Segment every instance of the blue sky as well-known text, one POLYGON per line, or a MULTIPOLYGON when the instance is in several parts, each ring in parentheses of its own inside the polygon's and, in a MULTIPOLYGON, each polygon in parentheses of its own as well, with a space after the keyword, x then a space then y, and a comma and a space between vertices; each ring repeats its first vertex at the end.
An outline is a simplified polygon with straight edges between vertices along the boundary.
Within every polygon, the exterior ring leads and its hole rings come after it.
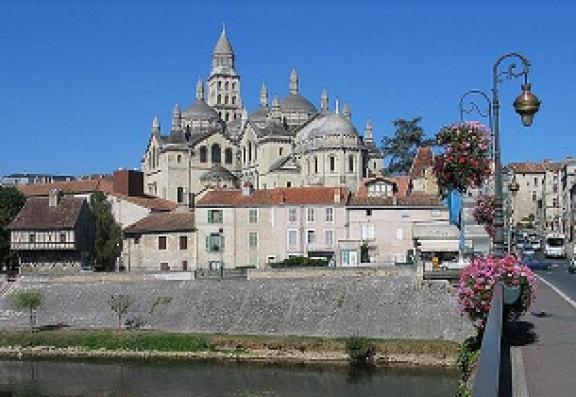
POLYGON ((468 0, 420 1, 219 1, 205 2, 165 1, 0 1, 0 175, 15 172, 45 172, 71 174, 106 173, 118 168, 138 168, 149 137, 151 120, 156 113, 167 131, 173 105, 178 102, 183 109, 193 104, 195 81, 209 74, 211 54, 224 21, 236 55, 236 67, 241 76, 242 97, 250 112, 257 108, 259 87, 265 81, 271 95, 287 96, 290 68, 298 68, 301 93, 318 106, 321 90, 327 88, 333 109, 335 97, 350 103, 353 121, 361 133, 368 118, 372 118, 377 140, 393 134, 392 120, 420 116, 428 137, 434 135, 441 126, 459 119, 458 98, 468 89, 481 89, 490 94, 492 65, 500 55, 515 50, 533 61, 530 76, 534 92, 542 100, 542 107, 531 128, 523 128, 511 105, 520 90, 521 80, 505 81, 500 87, 503 161, 538 161, 545 158, 559 159, 576 154, 576 131, 570 117, 576 112, 576 27, 573 23, 576 7, 568 1, 472 1, 468 0))

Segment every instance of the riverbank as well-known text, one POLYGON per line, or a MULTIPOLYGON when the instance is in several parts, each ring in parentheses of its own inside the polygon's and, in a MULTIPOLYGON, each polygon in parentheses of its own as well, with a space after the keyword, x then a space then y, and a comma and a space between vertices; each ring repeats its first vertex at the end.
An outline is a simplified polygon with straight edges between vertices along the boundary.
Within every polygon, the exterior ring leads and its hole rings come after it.
MULTIPOLYGON (((12 359, 63 358, 141 359, 182 360, 223 360, 253 362, 277 363, 326 364, 345 365, 349 362, 345 347, 346 338, 303 337, 297 336, 267 336, 185 333, 174 333, 153 331, 99 330, 67 330, 44 330, 33 333, 27 330, 0 331, 0 356, 12 359)), ((398 340, 368 339, 375 347, 375 365, 380 366, 400 365, 417 366, 433 366, 452 367, 456 365, 459 345, 450 341, 398 340)))

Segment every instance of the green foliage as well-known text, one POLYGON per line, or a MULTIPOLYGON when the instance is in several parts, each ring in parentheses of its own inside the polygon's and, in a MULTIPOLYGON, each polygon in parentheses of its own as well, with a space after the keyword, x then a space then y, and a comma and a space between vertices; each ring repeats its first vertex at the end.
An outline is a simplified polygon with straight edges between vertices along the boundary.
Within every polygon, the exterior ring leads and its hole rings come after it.
POLYGON ((90 204, 95 224, 95 235, 94 254, 95 264, 94 269, 98 271, 114 271, 117 257, 120 255, 122 249, 121 230, 119 226, 115 221, 111 211, 111 206, 102 192, 96 191, 91 196, 90 204))
POLYGON ((152 314, 158 307, 163 305, 167 305, 172 302, 173 297, 168 296, 166 297, 161 296, 157 297, 152 305, 149 313, 152 314))
POLYGON ((20 291, 15 293, 12 297, 12 303, 15 309, 22 311, 28 311, 29 313, 30 329, 33 329, 36 321, 35 311, 41 306, 42 302, 42 294, 37 290, 28 290, 26 291, 20 291))
POLYGON ((405 174, 409 172, 418 147, 423 146, 429 146, 434 144, 434 139, 424 139, 424 129, 418 124, 422 121, 420 116, 410 120, 399 118, 393 121, 395 129, 395 133, 394 137, 384 137, 382 141, 382 149, 384 157, 390 159, 387 167, 384 171, 385 174, 405 174))
POLYGON ((350 362, 354 365, 373 365, 373 361, 375 353, 375 346, 369 339, 362 337, 354 336, 350 336, 345 341, 345 347, 346 351, 349 356, 350 362))
POLYGON ((118 328, 120 329, 122 324, 121 321, 123 315, 127 314, 128 311, 133 302, 132 298, 128 295, 124 294, 118 294, 116 295, 112 295, 108 298, 107 302, 111 309, 117 314, 118 318, 118 328))
POLYGON ((328 261, 321 259, 315 259, 307 257, 301 256, 295 257, 287 258, 282 262, 274 263, 270 263, 270 267, 274 268, 297 267, 319 267, 328 266, 328 261))
POLYGON ((0 186, 0 266, 13 262, 15 259, 14 255, 10 252, 10 233, 6 228, 11 221, 13 220, 25 203, 26 199, 25 196, 13 187, 6 187, 0 186))
POLYGON ((461 345, 457 360, 457 365, 462 374, 458 386, 456 397, 467 397, 471 395, 471 389, 469 385, 469 379, 476 364, 480 353, 481 335, 479 335, 466 339, 461 345))
POLYGON ((92 350, 104 349, 109 350, 156 351, 180 352, 187 351, 191 352, 206 350, 210 348, 207 338, 201 335, 137 331, 129 332, 107 331, 93 331, 62 330, 58 331, 42 331, 33 335, 20 333, 8 332, 0 332, 0 346, 51 346, 59 348, 64 348, 77 346, 92 350))

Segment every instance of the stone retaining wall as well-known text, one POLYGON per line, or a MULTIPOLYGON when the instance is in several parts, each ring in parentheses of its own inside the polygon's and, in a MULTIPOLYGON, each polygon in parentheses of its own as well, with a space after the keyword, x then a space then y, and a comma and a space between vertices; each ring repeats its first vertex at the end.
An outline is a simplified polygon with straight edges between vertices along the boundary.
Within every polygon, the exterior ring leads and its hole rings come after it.
POLYGON ((172 331, 244 334, 308 335, 312 336, 341 337, 356 335, 379 338, 438 339, 460 341, 473 333, 470 322, 457 313, 455 300, 450 286, 445 282, 424 282, 405 277, 337 278, 253 280, 224 280, 166 281, 150 280, 109 283, 90 283, 21 281, 3 290, 0 299, 0 328, 27 326, 29 315, 12 310, 8 296, 19 290, 37 288, 44 294, 44 302, 37 315, 39 325, 63 324, 71 327, 94 328, 117 326, 117 318, 105 301, 113 294, 127 294, 135 299, 128 316, 141 318, 146 327, 172 331))

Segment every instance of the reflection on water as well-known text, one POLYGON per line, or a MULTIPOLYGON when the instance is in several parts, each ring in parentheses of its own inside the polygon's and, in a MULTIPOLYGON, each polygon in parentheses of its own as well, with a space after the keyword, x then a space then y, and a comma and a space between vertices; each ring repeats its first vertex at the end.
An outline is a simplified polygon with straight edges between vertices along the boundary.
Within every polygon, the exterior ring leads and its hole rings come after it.
POLYGON ((453 395, 456 388, 458 372, 440 369, 402 369, 392 368, 367 370, 347 368, 265 365, 211 362, 173 363, 121 362, 0 361, 0 397, 17 397, 96 396, 100 397, 167 396, 175 397, 184 396, 254 397, 283 396, 311 397, 324 396, 338 397, 349 396, 398 396, 409 397, 414 396, 441 397, 453 395))

